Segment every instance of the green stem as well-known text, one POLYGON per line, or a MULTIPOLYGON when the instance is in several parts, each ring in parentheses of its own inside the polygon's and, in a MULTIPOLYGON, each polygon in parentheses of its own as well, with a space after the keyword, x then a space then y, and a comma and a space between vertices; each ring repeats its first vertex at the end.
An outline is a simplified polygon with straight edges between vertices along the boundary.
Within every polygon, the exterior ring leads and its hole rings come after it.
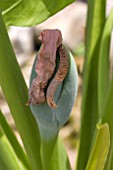
POLYGON ((61 142, 58 136, 56 135, 57 136, 53 139, 49 140, 42 139, 42 156, 43 170, 71 170, 69 161, 65 150, 64 147, 61 142))
POLYGON ((44 140, 42 140, 42 158, 43 170, 60 170, 59 158, 58 149, 58 143, 57 136, 56 138, 50 141, 44 140))

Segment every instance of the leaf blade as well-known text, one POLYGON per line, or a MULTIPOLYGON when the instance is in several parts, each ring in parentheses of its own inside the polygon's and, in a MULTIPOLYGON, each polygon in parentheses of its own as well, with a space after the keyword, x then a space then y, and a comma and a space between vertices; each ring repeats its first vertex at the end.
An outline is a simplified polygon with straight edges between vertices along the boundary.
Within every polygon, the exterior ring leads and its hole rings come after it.
POLYGON ((106 163, 105 170, 107 170, 112 169, 113 163, 112 165, 113 155, 112 156, 113 149, 113 145, 112 147, 113 139, 113 128, 112 124, 113 124, 112 118, 112 114, 113 106, 112 107, 113 99, 113 77, 110 81, 110 69, 109 56, 110 42, 110 38, 113 26, 113 9, 112 9, 106 21, 106 22, 102 38, 101 45, 100 54, 100 58, 99 62, 101 63, 99 69, 99 90, 98 88, 99 94, 99 113, 102 118, 103 124, 105 121, 108 122, 110 129, 111 141, 110 148, 107 161, 106 163))
POLYGON ((87 165, 86 170, 103 170, 104 168, 107 157, 108 151, 109 151, 110 141, 110 137, 109 126, 106 122, 105 124, 99 125, 97 125, 97 129, 98 129, 97 131, 95 140, 91 154, 87 165))
POLYGON ((8 26, 12 25, 17 26, 33 26, 38 24, 42 22, 47 19, 47 18, 51 16, 65 7, 75 1, 73 0, 66 0, 68 1, 60 0, 53 0, 55 1, 49 0, 33 0, 35 1, 27 0, 23 0, 16 6, 10 10, 5 13, 4 14, 4 18, 5 22, 8 26))
POLYGON ((105 168, 105 170, 109 170, 111 168, 113 157, 112 152, 113 154, 113 121, 112 117, 113 111, 113 77, 110 83, 108 91, 106 97, 105 105, 103 109, 102 116, 101 114, 102 118, 102 123, 107 122, 109 124, 110 132, 111 139, 110 140, 110 147, 108 157, 105 168))
POLYGON ((82 115, 80 137, 80 142, 78 155, 77 162, 77 170, 81 170, 85 169, 88 158, 90 153, 91 145, 93 138, 94 133, 98 117, 98 66, 99 50, 100 42, 103 29, 105 21, 105 0, 89 0, 88 3, 88 10, 87 21, 86 40, 85 59, 83 81, 83 91, 82 110, 82 115), (86 141, 88 142, 83 142, 86 141))
POLYGON ((0 11, 4 11, 11 7, 12 6, 17 4, 15 3, 19 3, 17 2, 21 0, 5 0, 5 3, 4 0, 1 0, 0 3, 0 11))
POLYGON ((113 8, 112 11, 111 11, 109 16, 108 17, 106 22, 105 25, 102 37, 100 49, 99 60, 99 74, 98 89, 98 93, 99 101, 98 99, 99 114, 101 115, 103 108, 105 100, 105 97, 107 93, 110 82, 110 69, 109 56, 110 42, 110 38, 113 26, 113 8))
POLYGON ((19 131, 20 135, 22 139, 30 162, 32 167, 37 170, 38 169, 42 169, 40 154, 40 137, 38 128, 35 120, 29 108, 26 104, 28 99, 28 91, 24 80, 22 75, 18 64, 12 47, 3 21, 1 13, 0 14, 0 28, 1 26, 0 33, 0 84, 8 104, 13 117, 16 124, 16 126, 19 131), (36 151, 36 149, 37 145, 38 147, 36 151))
POLYGON ((5 119, 5 117, 4 117, 2 112, 0 110, 0 124, 2 128, 2 130, 3 130, 11 145, 17 156, 20 161, 21 159, 21 161, 25 166, 28 170, 30 170, 31 169, 27 158, 26 155, 23 150, 14 134, 12 130, 5 119))
POLYGON ((9 142, 4 134, 2 132, 0 127, 0 170, 5 170, 3 169, 7 170, 11 170, 13 169, 18 170, 22 169, 23 170, 27 170, 27 169, 20 165, 20 163, 15 154, 9 142))

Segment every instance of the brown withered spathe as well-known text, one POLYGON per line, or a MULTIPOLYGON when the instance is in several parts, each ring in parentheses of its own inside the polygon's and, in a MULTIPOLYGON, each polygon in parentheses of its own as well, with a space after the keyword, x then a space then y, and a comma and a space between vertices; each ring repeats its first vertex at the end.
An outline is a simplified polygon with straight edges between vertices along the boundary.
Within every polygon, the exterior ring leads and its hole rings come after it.
POLYGON ((56 105, 54 101, 54 95, 56 90, 58 86, 64 79, 67 73, 68 69, 68 60, 67 53, 65 49, 61 44, 62 44, 62 37, 61 32, 57 29, 53 30, 45 30, 40 33, 39 38, 42 42, 41 48, 39 52, 37 61, 36 62, 35 69, 37 76, 32 82, 29 94, 30 95, 29 104, 34 105, 40 104, 46 102, 47 100, 48 105, 53 108, 56 108, 56 105), (47 92, 47 94, 44 93, 44 90, 47 84, 49 79, 53 76, 56 65, 56 53, 57 49, 58 49, 60 56, 60 64, 57 72, 55 76, 48 87, 47 92))

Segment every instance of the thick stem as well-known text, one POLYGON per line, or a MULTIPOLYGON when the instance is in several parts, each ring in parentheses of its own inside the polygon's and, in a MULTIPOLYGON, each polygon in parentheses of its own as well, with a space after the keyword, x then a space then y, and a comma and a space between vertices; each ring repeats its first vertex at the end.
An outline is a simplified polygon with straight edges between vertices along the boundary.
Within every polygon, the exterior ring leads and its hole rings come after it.
POLYGON ((64 147, 61 142, 58 136, 58 133, 53 139, 49 140, 42 139, 42 156, 43 170, 71 170, 69 161, 65 150, 64 147))

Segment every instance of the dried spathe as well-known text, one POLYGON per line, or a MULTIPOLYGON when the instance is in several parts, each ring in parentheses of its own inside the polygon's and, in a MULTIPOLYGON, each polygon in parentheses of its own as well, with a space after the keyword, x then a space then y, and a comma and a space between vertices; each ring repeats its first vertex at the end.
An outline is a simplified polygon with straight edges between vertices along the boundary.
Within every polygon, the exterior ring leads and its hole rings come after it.
POLYGON ((69 64, 68 63, 68 54, 65 48, 62 44, 62 37, 61 32, 57 29, 53 30, 45 30, 40 33, 39 38, 42 42, 41 48, 39 52, 37 61, 36 62, 35 69, 37 76, 32 82, 29 94, 30 95, 29 104, 34 105, 40 104, 46 102, 47 100, 48 105, 52 108, 56 108, 56 105, 54 101, 54 95, 58 86, 64 79, 68 71, 69 64), (56 64, 56 51, 58 50, 60 57, 60 64, 56 74, 52 81, 50 83, 47 90, 47 94, 45 94, 44 90, 47 85, 48 81, 53 75, 55 70, 56 64))

